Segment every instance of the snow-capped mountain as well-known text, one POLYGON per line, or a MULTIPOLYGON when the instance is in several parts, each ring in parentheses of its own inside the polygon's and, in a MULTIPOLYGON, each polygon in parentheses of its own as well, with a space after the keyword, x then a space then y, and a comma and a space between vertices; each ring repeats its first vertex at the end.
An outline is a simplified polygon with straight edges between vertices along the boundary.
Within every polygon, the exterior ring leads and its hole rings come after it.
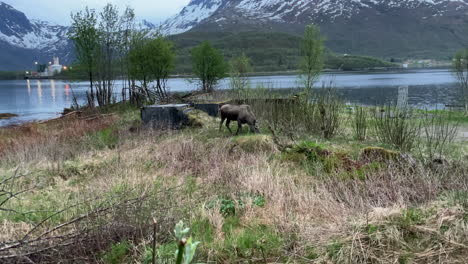
POLYGON ((28 69, 34 61, 49 62, 53 56, 59 56, 62 62, 68 63, 71 58, 71 47, 67 35, 68 27, 57 25, 48 22, 28 19, 25 14, 15 9, 6 3, 0 2, 0 47, 2 48, 0 54, 0 69, 28 69))
POLYGON ((350 53, 391 57, 423 57, 427 54, 436 54, 445 58, 464 45, 468 45, 468 0, 192 0, 180 13, 169 19, 164 23, 163 28, 166 34, 179 34, 187 31, 226 32, 255 31, 277 31, 295 34, 302 34, 305 25, 313 23, 319 25, 327 40, 327 46, 336 52, 350 53))
MULTIPOLYGON (((378 13, 384 13, 399 10, 423 10, 430 11, 430 14, 424 14, 432 17, 450 15, 454 13, 467 15, 468 5, 468 0, 192 0, 180 13, 169 19, 165 22, 164 27, 167 34, 177 34, 187 31, 204 22, 217 22, 220 24, 231 19, 235 16, 249 19, 269 21, 280 23, 295 23, 320 22, 325 19, 332 20, 339 18, 351 18, 355 16, 364 16, 370 11, 374 11, 378 13)), ((416 18, 424 19, 428 17, 421 16, 416 18)))

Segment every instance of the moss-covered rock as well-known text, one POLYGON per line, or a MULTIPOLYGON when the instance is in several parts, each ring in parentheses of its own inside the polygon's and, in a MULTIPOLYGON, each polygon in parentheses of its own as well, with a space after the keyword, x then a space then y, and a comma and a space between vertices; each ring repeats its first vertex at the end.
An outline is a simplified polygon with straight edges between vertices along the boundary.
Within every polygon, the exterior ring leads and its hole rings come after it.
POLYGON ((214 118, 210 116, 205 112, 201 110, 193 109, 189 109, 185 111, 188 121, 188 126, 193 127, 205 127, 209 124, 213 122, 214 118))
POLYGON ((401 153, 397 151, 394 151, 379 147, 366 147, 368 148, 364 148, 361 152, 361 159, 366 161, 373 162, 395 162, 400 160, 401 158, 401 153))
POLYGON ((232 139, 234 146, 238 147, 243 150, 247 152, 273 152, 277 151, 276 145, 275 144, 271 136, 267 135, 261 135, 255 134, 257 135, 248 135, 235 137, 232 139))
POLYGON ((326 149, 322 146, 310 141, 305 141, 291 147, 285 149, 284 154, 283 152, 285 158, 292 157, 293 157, 299 161, 303 159, 315 162, 325 157, 329 156, 332 153, 326 149), (300 155, 301 156, 305 157, 299 159, 300 155))

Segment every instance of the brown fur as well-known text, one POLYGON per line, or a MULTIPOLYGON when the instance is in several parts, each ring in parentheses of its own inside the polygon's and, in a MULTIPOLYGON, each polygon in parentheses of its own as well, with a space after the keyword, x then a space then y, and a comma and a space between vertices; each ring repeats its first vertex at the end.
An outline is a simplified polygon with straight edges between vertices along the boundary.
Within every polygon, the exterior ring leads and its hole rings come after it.
POLYGON ((226 126, 231 133, 232 133, 231 129, 230 129, 229 125, 231 121, 238 121, 238 128, 235 135, 237 135, 242 128, 242 124, 246 124, 249 126, 252 133, 258 133, 260 132, 258 128, 256 118, 250 109, 250 105, 235 105, 227 104, 220 107, 221 121, 219 129, 221 130, 223 122, 226 120, 226 126))

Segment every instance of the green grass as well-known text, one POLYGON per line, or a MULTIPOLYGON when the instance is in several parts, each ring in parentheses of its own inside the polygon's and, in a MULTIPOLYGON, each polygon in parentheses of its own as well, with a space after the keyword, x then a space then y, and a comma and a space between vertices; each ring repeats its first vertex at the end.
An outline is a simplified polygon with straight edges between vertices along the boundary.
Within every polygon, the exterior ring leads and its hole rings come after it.
POLYGON ((111 149, 115 148, 118 143, 119 139, 119 137, 116 130, 115 129, 110 127, 103 130, 92 133, 91 132, 88 136, 89 144, 95 148, 98 149, 110 148, 111 149))
POLYGON ((126 260, 130 245, 127 241, 123 241, 112 245, 110 250, 107 253, 106 252, 102 258, 103 262, 107 264, 119 264, 124 263, 128 260, 126 260))

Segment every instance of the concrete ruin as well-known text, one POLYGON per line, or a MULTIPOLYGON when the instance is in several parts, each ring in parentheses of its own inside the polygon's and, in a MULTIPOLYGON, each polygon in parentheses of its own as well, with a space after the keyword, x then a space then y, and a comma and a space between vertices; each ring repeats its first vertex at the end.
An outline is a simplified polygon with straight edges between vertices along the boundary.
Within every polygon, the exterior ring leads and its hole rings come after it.
POLYGON ((218 111, 219 107, 218 104, 197 104, 193 105, 185 104, 168 104, 166 105, 154 105, 146 106, 141 108, 141 118, 145 126, 148 126, 157 129, 179 129, 185 126, 192 126, 199 127, 204 126, 208 119, 218 116, 218 111))
POLYGON ((153 128, 166 129, 177 129, 181 128, 184 124, 188 122, 187 117, 183 111, 189 108, 189 104, 169 104, 167 105, 154 105, 146 106, 141 108, 141 118, 144 124, 153 128))

